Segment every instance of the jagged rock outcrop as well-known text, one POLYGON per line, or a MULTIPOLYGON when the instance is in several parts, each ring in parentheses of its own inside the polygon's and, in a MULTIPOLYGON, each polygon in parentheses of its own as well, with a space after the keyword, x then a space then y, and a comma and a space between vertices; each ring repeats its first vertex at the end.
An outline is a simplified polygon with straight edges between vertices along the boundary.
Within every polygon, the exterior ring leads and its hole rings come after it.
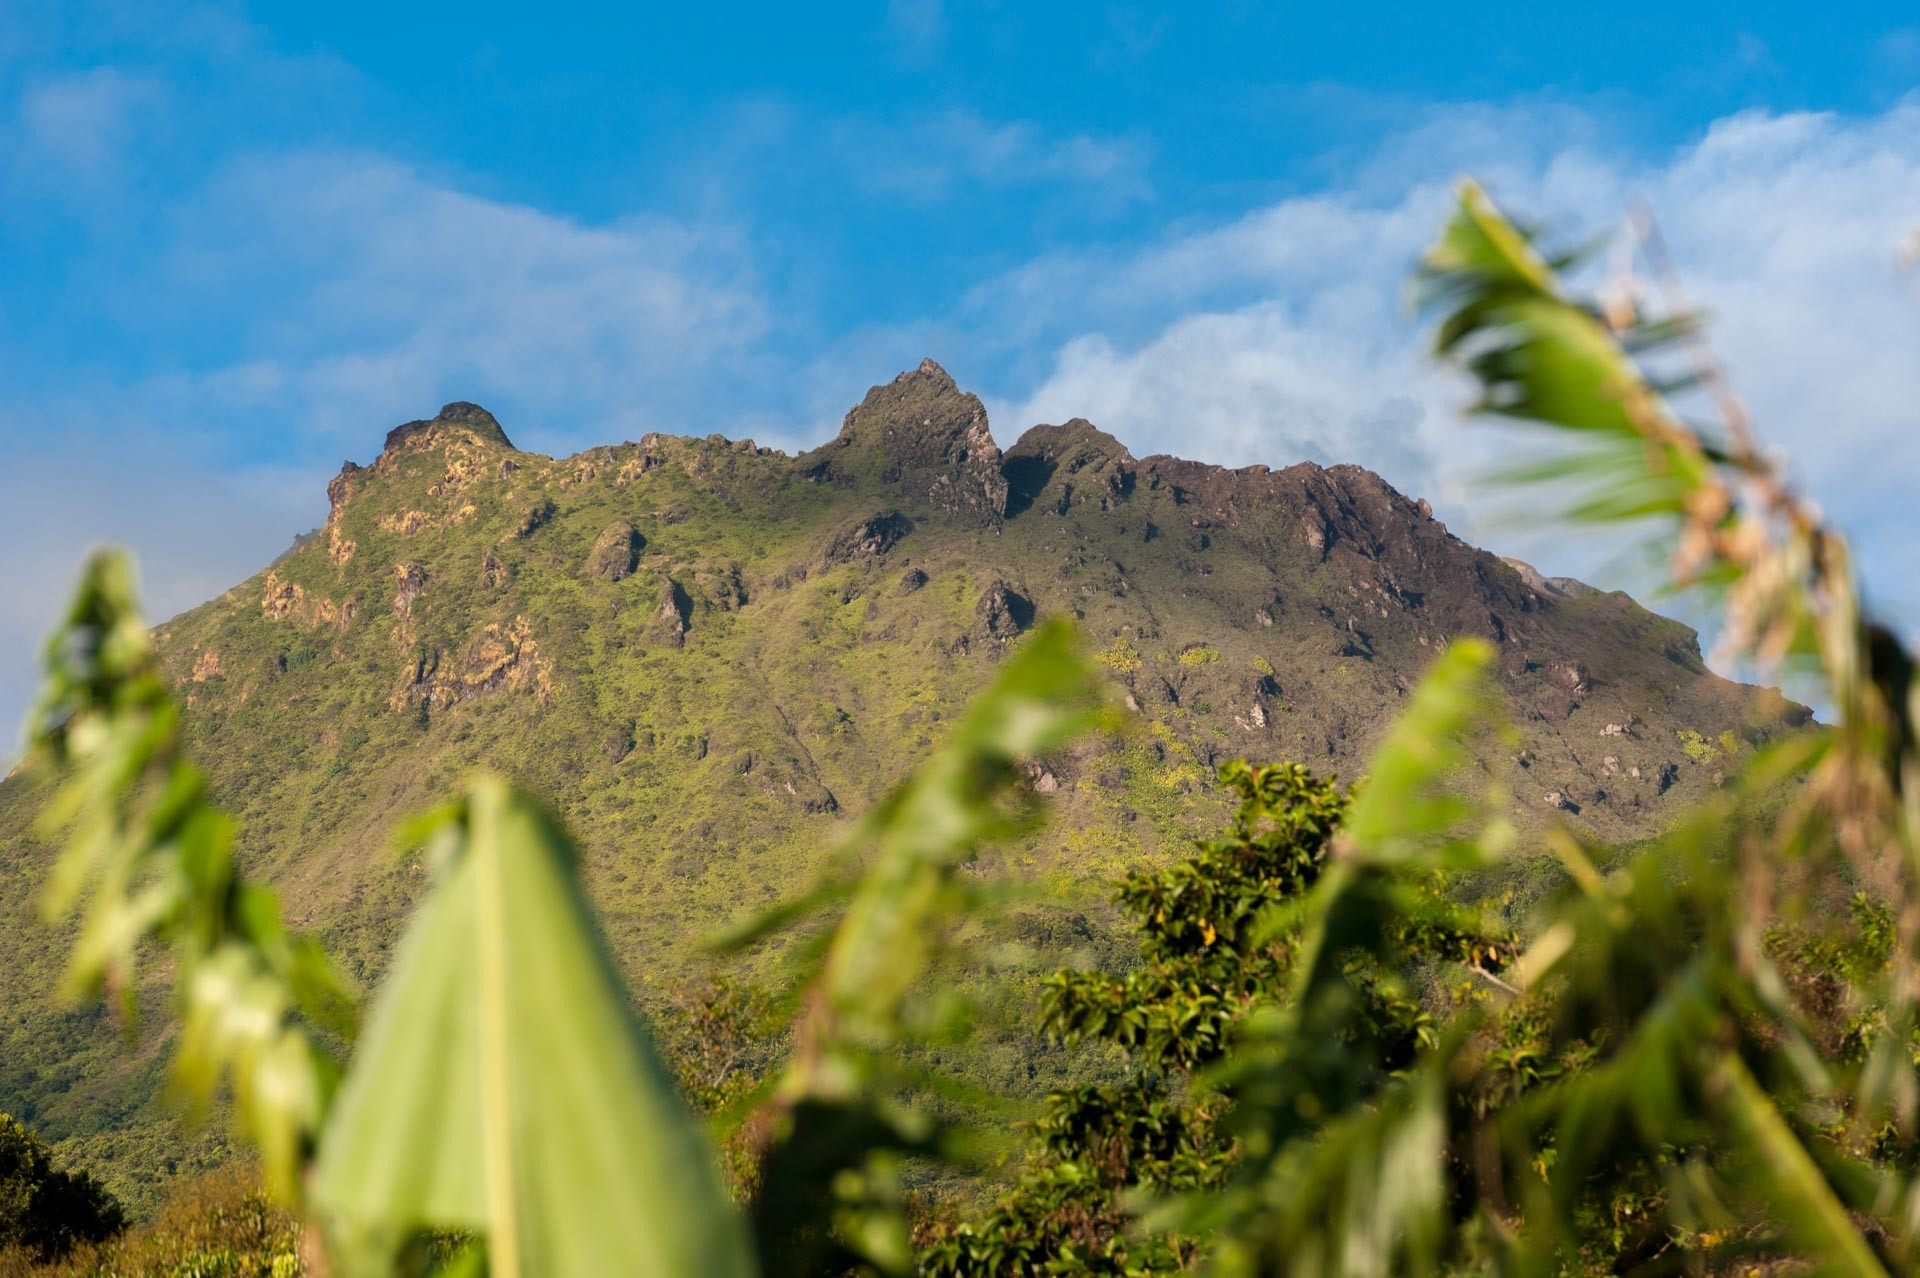
POLYGON ((1031 600, 1008 587, 1004 582, 994 581, 982 593, 975 607, 974 623, 968 637, 973 643, 1001 646, 1030 627, 1035 615, 1035 607, 1031 600))
POLYGON ((902 540, 912 529, 911 521, 896 511, 887 511, 857 520, 835 533, 822 555, 822 565, 828 566, 878 558, 884 555, 902 540))
POLYGON ((662 574, 658 580, 659 600, 655 616, 659 628, 668 643, 675 647, 683 646, 688 631, 691 612, 691 602, 682 587, 669 575, 662 574))
POLYGON ((596 539, 588 555, 585 569, 590 576, 609 582, 618 582, 632 574, 637 567, 644 540, 628 520, 617 519, 603 530, 596 539))
POLYGON ((798 466, 812 479, 851 487, 870 479, 899 492, 904 507, 911 511, 932 511, 986 523, 1007 513, 1007 480, 1002 471, 1002 456, 989 430, 984 406, 976 395, 961 391, 944 369, 928 358, 916 369, 870 390, 864 400, 847 414, 836 440, 798 458, 798 466))
POLYGON ((1032 507, 1043 494, 1048 497, 1047 508, 1057 515, 1065 515, 1073 504, 1094 500, 1102 510, 1111 510, 1114 503, 1130 494, 1135 481, 1133 457, 1117 439, 1078 417, 1062 425, 1037 425, 1028 430, 1007 453, 1003 467, 1009 486, 1007 513, 1015 516, 1032 507))

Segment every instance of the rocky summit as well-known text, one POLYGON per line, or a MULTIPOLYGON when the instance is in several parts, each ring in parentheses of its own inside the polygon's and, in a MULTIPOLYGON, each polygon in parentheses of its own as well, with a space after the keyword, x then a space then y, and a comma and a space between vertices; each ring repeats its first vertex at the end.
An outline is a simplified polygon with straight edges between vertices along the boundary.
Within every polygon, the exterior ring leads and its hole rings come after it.
MULTIPOLYGON (((1086 905, 1119 870, 1169 855, 1220 813, 1210 774, 1226 758, 1293 759, 1351 778, 1441 646, 1464 634, 1492 640, 1516 741, 1484 765, 1506 776, 1522 831, 1565 819, 1618 839, 1652 831, 1716 784, 1725 760, 1804 717, 1805 710, 1708 672, 1693 632, 1616 594, 1544 577, 1458 540, 1419 502, 1357 465, 1225 468, 1164 456, 1140 457, 1086 420, 1033 427, 1002 452, 981 403, 930 361, 867 393, 832 441, 797 458, 742 440, 655 435, 558 459, 520 451, 486 410, 461 402, 391 431, 380 456, 333 479, 325 527, 250 580, 158 628, 159 647, 216 794, 239 819, 241 856, 365 981, 376 979, 426 871, 389 844, 398 818, 441 800, 470 769, 490 767, 541 789, 581 838, 588 887, 642 997, 689 966, 693 941, 718 924, 805 888, 843 825, 925 757, 1005 652, 1039 618, 1070 616, 1134 713, 1131 730, 1044 760, 1031 779, 1054 800, 1055 820, 1012 859, 1057 899, 1086 905)), ((0 1106, 52 1138, 132 1141, 157 1118, 155 1052, 125 1053, 95 1012, 48 1010, 62 948, 32 908, 51 854, 29 831, 45 780, 26 773, 0 786, 0 966, 20 975, 0 991, 0 1106)))

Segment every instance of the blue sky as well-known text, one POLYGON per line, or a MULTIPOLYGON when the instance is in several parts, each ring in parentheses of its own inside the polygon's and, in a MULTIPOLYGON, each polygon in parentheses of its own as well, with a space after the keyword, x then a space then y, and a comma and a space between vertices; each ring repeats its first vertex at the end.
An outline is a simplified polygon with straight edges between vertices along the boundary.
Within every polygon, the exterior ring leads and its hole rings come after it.
POLYGON ((0 8, 0 596, 0 720, 16 721, 32 679, 32 649, 87 543, 109 537, 137 548, 157 616, 191 605, 246 577, 324 513, 324 481, 346 457, 367 461, 390 426, 460 397, 487 404, 522 446, 561 452, 659 430, 746 435, 791 449, 817 442, 867 387, 930 354, 986 399, 1003 445, 1033 422, 1086 414, 1134 447, 1226 462, 1361 461, 1434 502, 1459 532, 1556 572, 1605 574, 1606 548, 1491 521, 1465 484, 1511 443, 1452 417, 1463 389, 1422 362, 1401 286, 1457 172, 1483 173, 1510 202, 1569 229, 1610 226, 1631 197, 1654 204, 1767 436, 1791 450, 1809 487, 1862 540, 1875 593, 1911 627, 1920 610, 1920 554, 1909 490, 1920 476, 1920 281, 1895 263, 1920 210, 1920 20, 1899 5, 1430 6, 1013 4, 928 0, 841 6, 58 4, 0 8))

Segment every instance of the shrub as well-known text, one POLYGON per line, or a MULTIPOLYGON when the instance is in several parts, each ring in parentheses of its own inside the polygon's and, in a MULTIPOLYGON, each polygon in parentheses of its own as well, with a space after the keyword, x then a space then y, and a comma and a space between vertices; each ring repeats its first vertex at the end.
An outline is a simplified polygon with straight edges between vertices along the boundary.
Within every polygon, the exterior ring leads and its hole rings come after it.
MULTIPOLYGON (((1020 1180, 976 1220, 936 1219, 921 1228, 922 1272, 932 1275, 1019 1275, 1038 1272, 1145 1274, 1179 1272, 1202 1253, 1200 1237, 1130 1229, 1129 1197, 1218 1191, 1235 1163, 1228 1098, 1202 1081, 1236 1046, 1246 1017, 1286 987, 1301 938, 1271 928, 1275 913, 1299 905, 1323 876, 1336 833, 1350 806, 1348 791, 1295 763, 1256 767, 1238 759, 1222 768, 1219 782, 1238 802, 1230 826, 1173 867, 1131 874, 1119 883, 1115 900, 1139 935, 1140 964, 1124 975, 1062 970, 1046 982, 1043 1027, 1066 1042, 1104 1041, 1124 1050, 1131 1068, 1121 1081, 1050 1094, 1020 1180)), ((1384 1077, 1413 1060, 1431 1018, 1391 971, 1357 962, 1351 972, 1353 991, 1366 1010, 1344 1037, 1352 1075, 1384 1077)), ((1409 933, 1404 959, 1417 964, 1448 960, 1462 949, 1505 953, 1505 938, 1469 937, 1444 924, 1409 933)), ((1403 887, 1438 912, 1432 881, 1412 880, 1403 887)))
MULTIPOLYGON (((182 1183, 152 1220, 107 1242, 78 1247, 60 1264, 19 1271, 19 1278, 112 1278, 154 1275, 169 1278, 298 1278, 308 1272, 300 1259, 298 1217, 274 1204, 254 1166, 234 1164, 182 1183)), ((0 1278, 17 1278, 1 1265, 0 1278)))
POLYGON ((1720 757, 1720 750, 1697 730, 1687 729, 1675 733, 1684 753, 1695 763, 1703 766, 1715 763, 1720 757))
POLYGON ((14 1251, 44 1262, 60 1258, 79 1244, 104 1240, 124 1228, 125 1220, 121 1206, 105 1188, 84 1171, 61 1171, 54 1168, 47 1148, 21 1124, 8 1115, 0 1114, 0 1252, 14 1251))
POLYGON ((1096 654, 1095 659, 1118 674, 1129 675, 1138 672, 1142 667, 1142 661, 1137 650, 1123 640, 1116 639, 1112 645, 1096 654))

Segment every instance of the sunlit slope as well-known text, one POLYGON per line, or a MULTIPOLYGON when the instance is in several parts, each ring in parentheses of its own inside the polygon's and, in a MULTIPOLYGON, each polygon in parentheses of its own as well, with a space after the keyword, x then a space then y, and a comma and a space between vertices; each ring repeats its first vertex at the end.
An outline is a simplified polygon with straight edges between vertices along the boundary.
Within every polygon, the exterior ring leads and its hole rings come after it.
MULTIPOLYGON (((281 887, 292 919, 321 932, 362 978, 375 977, 425 874, 389 842, 396 818, 438 800, 477 765, 507 773, 545 793, 581 838, 595 900, 638 988, 683 971, 699 934, 805 886, 840 827, 920 759, 1035 616, 1072 615, 1138 717, 1132 734, 1052 760, 1034 779, 1058 804, 1048 837, 1012 855, 1061 901, 1203 829, 1219 810, 1207 779, 1220 759, 1292 759, 1351 776, 1428 661, 1454 635, 1493 639, 1520 747, 1490 765, 1510 772, 1523 829, 1559 814, 1613 838, 1651 831, 1715 783, 1721 760, 1792 720, 1794 707, 1710 675, 1691 632, 1616 595, 1543 579, 1456 540, 1417 503, 1357 466, 1224 469, 1163 457, 1139 459, 1087 422, 1032 428, 1003 456, 976 400, 930 363, 870 392, 833 442, 798 458, 719 437, 653 437, 557 459, 518 451, 486 411, 463 403, 392 432, 376 461, 335 478, 326 526, 257 576, 159 630, 201 763, 239 824, 249 869, 281 887)), ((30 905, 47 853, 26 834, 39 789, 27 775, 0 786, 0 1103, 54 1140, 144 1120, 157 1075, 153 1057, 121 1054, 98 1014, 49 1010, 59 948, 30 905)))

